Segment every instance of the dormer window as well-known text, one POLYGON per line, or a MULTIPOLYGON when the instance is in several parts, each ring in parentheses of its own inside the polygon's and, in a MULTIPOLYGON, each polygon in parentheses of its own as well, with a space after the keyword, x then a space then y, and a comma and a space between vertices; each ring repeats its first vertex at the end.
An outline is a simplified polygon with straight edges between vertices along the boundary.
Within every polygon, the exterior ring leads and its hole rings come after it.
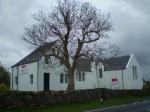
POLYGON ((49 64, 51 61, 51 57, 49 56, 45 56, 45 64, 49 64))

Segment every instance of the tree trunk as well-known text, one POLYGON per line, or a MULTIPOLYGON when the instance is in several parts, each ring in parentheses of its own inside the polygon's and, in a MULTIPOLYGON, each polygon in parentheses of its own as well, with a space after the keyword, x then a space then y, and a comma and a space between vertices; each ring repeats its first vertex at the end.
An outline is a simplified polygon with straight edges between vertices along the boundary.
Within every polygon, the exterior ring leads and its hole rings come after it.
POLYGON ((68 75, 69 73, 68 78, 68 84, 67 91, 69 92, 73 92, 75 89, 75 84, 74 75, 74 71, 73 70, 69 70, 68 75))

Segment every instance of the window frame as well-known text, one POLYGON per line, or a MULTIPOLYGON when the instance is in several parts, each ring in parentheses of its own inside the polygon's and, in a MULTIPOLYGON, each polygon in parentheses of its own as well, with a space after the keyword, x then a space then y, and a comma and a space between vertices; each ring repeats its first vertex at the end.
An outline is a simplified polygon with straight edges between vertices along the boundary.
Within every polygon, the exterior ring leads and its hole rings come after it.
POLYGON ((45 56, 44 63, 47 64, 51 63, 51 57, 49 56, 45 56))
POLYGON ((30 84, 33 84, 34 80, 33 82, 33 74, 30 74, 30 84))
POLYGON ((84 82, 85 81, 85 77, 86 73, 84 72, 78 72, 76 78, 77 81, 80 82, 84 82))
POLYGON ((132 68, 133 80, 137 80, 138 79, 137 72, 137 66, 132 66, 132 68))
POLYGON ((63 84, 64 81, 63 80, 64 74, 60 74, 60 84, 63 84))
POLYGON ((103 78, 103 73, 102 68, 99 68, 99 72, 98 70, 99 74, 99 78, 103 78))
POLYGON ((18 76, 15 76, 15 84, 18 85, 18 76))
POLYGON ((68 82, 68 75, 66 74, 61 73, 60 76, 60 84, 67 84, 68 82))
POLYGON ((135 66, 135 73, 136 81, 138 79, 137 68, 137 66, 135 66))
POLYGON ((82 80, 84 83, 85 79, 85 72, 82 72, 82 80))

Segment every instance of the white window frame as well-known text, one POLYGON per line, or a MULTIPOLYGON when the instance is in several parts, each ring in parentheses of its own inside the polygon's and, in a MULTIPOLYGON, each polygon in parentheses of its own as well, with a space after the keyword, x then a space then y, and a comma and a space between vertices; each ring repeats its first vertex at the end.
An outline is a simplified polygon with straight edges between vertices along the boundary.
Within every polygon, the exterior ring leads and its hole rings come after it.
POLYGON ((66 74, 61 73, 60 76, 60 84, 67 84, 68 82, 68 75, 66 74))
POLYGON ((78 72, 76 76, 76 80, 79 82, 84 82, 85 80, 85 72, 78 72))
POLYGON ((137 80, 138 79, 137 74, 137 66, 132 66, 133 78, 135 80, 137 80))
POLYGON ((33 75, 33 74, 30 74, 30 84, 33 84, 34 82, 33 78, 34 80, 33 75))
POLYGON ((49 56, 45 56, 44 61, 45 64, 50 64, 51 62, 51 57, 49 56))
POLYGON ((98 74, 99 72, 99 78, 103 78, 103 72, 102 68, 99 68, 98 74))

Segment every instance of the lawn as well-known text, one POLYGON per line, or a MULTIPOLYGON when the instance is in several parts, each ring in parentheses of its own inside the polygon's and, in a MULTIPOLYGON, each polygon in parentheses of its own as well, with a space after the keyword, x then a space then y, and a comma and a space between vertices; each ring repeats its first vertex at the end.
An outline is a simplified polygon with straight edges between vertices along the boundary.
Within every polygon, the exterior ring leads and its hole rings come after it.
POLYGON ((75 103, 65 104, 49 106, 43 108, 35 109, 17 109, 11 110, 13 109, 9 110, 0 110, 0 112, 82 112, 88 110, 99 108, 101 108, 113 106, 127 103, 142 99, 143 98, 135 97, 124 97, 126 98, 121 98, 113 99, 105 101, 103 105, 99 103, 101 102, 97 101, 89 102, 79 103, 75 103))

